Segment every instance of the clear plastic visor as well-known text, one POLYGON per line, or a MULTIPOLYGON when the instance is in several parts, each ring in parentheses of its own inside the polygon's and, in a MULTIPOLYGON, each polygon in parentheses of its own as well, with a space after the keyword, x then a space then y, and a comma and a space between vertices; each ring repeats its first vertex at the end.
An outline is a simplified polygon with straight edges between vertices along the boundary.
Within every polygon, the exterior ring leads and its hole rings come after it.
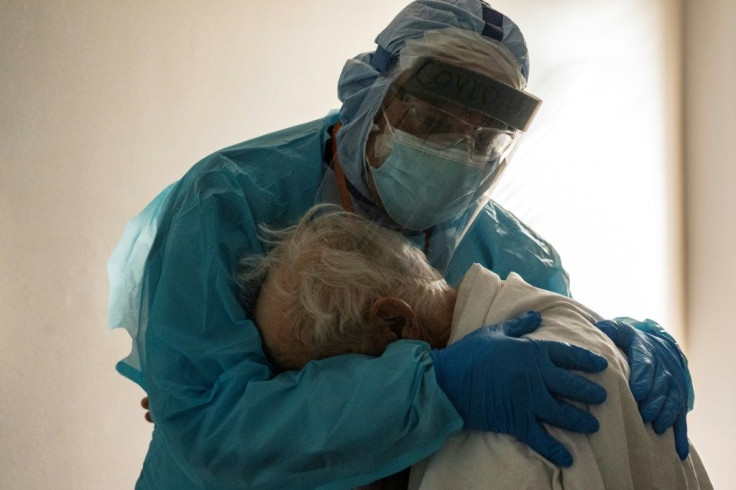
POLYGON ((469 160, 478 163, 502 160, 510 154, 521 135, 529 126, 541 103, 539 99, 493 77, 433 56, 421 56, 414 59, 410 68, 404 71, 392 84, 382 103, 382 111, 392 126, 422 139, 428 147, 441 150, 448 149, 465 151, 469 160))
POLYGON ((434 102, 408 92, 402 87, 392 87, 383 103, 382 110, 386 119, 392 127, 411 134, 422 140, 427 147, 439 150, 452 150, 456 152, 465 152, 468 162, 480 165, 505 158, 510 152, 521 133, 503 122, 467 108, 454 104, 434 102))

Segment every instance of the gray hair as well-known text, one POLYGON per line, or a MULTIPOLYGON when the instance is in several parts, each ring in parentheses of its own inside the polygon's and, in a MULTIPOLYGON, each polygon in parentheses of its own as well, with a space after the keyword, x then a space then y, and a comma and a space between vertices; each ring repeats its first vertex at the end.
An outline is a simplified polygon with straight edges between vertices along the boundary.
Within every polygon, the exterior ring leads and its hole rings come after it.
POLYGON ((283 369, 301 368, 308 360, 352 352, 379 355, 385 348, 389 340, 374 338, 375 332, 368 331, 367 320, 371 305, 381 297, 394 296, 401 298, 417 312, 428 311, 450 287, 439 272, 429 265, 423 253, 403 236, 333 205, 319 205, 312 208, 295 226, 281 230, 262 228, 263 240, 272 247, 266 256, 246 257, 240 261, 237 282, 241 289, 247 291, 264 282, 269 273, 279 268, 289 273, 278 274, 271 293, 283 308, 283 322, 289 326, 289 336, 306 352, 298 360, 286 346, 265 345, 266 351, 277 366, 283 369))

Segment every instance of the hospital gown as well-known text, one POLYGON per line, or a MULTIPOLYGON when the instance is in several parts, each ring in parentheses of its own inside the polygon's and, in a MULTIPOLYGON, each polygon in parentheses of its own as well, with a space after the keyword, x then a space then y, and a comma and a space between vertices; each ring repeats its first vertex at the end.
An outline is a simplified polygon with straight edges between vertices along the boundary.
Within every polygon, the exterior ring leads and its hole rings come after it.
POLYGON ((555 466, 525 445, 508 435, 465 431, 451 438, 439 452, 412 468, 409 488, 422 490, 455 488, 470 489, 611 489, 707 489, 712 487, 697 453, 691 444, 689 457, 682 461, 676 455, 671 427, 662 435, 656 435, 650 424, 643 424, 636 403, 628 387, 629 366, 625 355, 591 323, 601 319, 597 314, 569 298, 535 288, 527 283, 518 274, 511 274, 505 281, 492 272, 476 264, 467 273, 460 284, 454 313, 450 344, 482 325, 495 324, 530 310, 540 311, 542 318, 542 326, 526 337, 567 342, 587 348, 604 356, 610 365, 603 373, 584 375, 607 389, 607 399, 604 404, 585 407, 599 420, 600 430, 590 435, 578 434, 551 427, 546 429, 572 453, 574 464, 567 468, 555 466))

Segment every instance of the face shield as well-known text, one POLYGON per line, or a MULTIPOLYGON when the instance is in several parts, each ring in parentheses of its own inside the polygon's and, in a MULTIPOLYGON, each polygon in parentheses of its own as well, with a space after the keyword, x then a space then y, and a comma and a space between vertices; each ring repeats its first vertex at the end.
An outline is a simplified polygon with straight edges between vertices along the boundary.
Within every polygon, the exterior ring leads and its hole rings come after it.
MULTIPOLYGON (((498 119, 467 107, 455 104, 453 100, 447 101, 420 92, 419 87, 412 87, 410 82, 402 86, 391 87, 390 93, 381 108, 383 115, 389 126, 410 134, 418 138, 429 148, 463 153, 469 163, 481 165, 491 161, 499 161, 507 155, 520 131, 498 119)), ((428 57, 417 71, 417 76, 425 67, 438 68, 437 62, 428 57)), ((411 79, 416 83, 418 76, 411 79)))
POLYGON ((380 112, 366 145, 366 158, 369 177, 388 214, 402 227, 411 230, 422 230, 466 214, 471 207, 484 205, 489 192, 497 182, 514 150, 541 104, 540 100, 522 90, 525 84, 513 55, 501 43, 458 29, 452 28, 428 33, 421 39, 408 41, 400 55, 395 77, 381 105, 380 112))

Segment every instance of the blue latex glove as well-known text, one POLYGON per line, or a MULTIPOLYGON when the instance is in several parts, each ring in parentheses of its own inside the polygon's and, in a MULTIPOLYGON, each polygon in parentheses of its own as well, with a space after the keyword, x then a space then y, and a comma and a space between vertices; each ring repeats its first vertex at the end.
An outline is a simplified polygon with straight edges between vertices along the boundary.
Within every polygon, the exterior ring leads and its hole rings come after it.
POLYGON ((668 427, 673 426, 677 455, 684 460, 689 454, 686 418, 689 398, 688 381, 689 377, 683 358, 675 341, 669 335, 658 335, 657 330, 641 331, 628 323, 638 323, 627 318, 617 321, 607 320, 596 323, 597 327, 610 338, 622 350, 627 354, 631 368, 629 384, 633 395, 638 403, 643 422, 651 422, 655 432, 662 435, 668 427))
POLYGON ((536 330, 542 321, 539 313, 531 312, 498 325, 479 329, 444 349, 431 351, 438 383, 460 414, 468 429, 506 433, 514 436, 557 465, 570 467, 573 458, 565 447, 545 431, 542 422, 580 433, 592 433, 598 430, 598 422, 591 414, 562 401, 557 397, 565 397, 585 403, 600 404, 606 399, 606 392, 602 387, 580 376, 566 371, 571 369, 598 373, 608 367, 605 359, 585 349, 560 342, 544 341, 518 337, 536 330))

